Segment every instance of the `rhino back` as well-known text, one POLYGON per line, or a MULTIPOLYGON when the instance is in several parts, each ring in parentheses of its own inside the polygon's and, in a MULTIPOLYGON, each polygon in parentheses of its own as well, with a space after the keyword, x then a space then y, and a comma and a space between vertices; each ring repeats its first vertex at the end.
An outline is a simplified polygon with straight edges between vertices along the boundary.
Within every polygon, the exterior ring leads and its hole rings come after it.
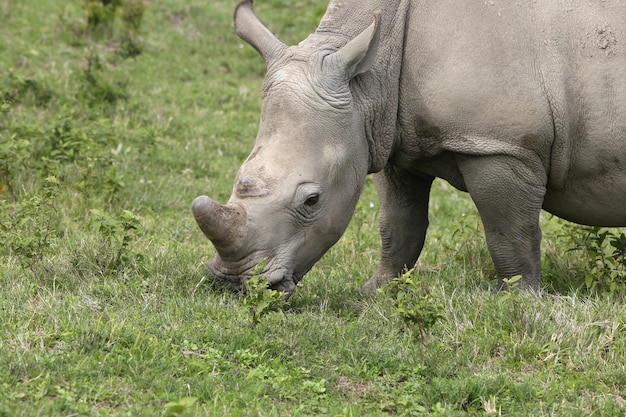
POLYGON ((533 168, 546 170, 548 181, 544 208, 564 218, 578 222, 611 225, 626 224, 626 77, 626 4, 618 1, 588 2, 582 6, 568 1, 513 2, 501 0, 477 0, 462 2, 437 0, 421 3, 411 9, 403 57, 398 124, 401 141, 395 156, 396 163, 408 165, 446 179, 463 189, 462 180, 449 153, 495 154, 506 148, 512 156, 539 155, 542 165, 533 168))

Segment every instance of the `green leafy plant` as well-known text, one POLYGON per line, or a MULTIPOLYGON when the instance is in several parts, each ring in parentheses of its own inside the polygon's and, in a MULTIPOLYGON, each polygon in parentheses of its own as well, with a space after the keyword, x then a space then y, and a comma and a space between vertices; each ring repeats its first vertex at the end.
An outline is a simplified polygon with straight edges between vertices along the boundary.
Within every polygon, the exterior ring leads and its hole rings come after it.
POLYGON ((404 272, 401 276, 396 278, 383 288, 379 290, 385 294, 391 301, 395 310, 391 316, 400 318, 404 330, 410 331, 414 340, 419 342, 426 348, 426 338, 427 334, 436 323, 443 318, 443 305, 434 298, 428 288, 419 278, 413 268, 404 272))
POLYGON ((117 10, 122 4, 122 0, 86 0, 84 4, 87 16, 86 23, 86 31, 89 33, 111 32, 114 22, 117 10))
POLYGON ((55 198, 58 194, 59 188, 59 181, 55 176, 50 176, 45 179, 43 188, 37 193, 29 197, 24 198, 14 206, 0 205, 0 214, 3 214, 0 225, 1 234, 0 241, 11 253, 17 256, 22 267, 30 270, 35 277, 39 277, 39 266, 41 261, 50 249, 52 244, 61 234, 57 209, 55 203, 55 198))
POLYGON ((139 219, 130 210, 123 210, 121 214, 117 215, 112 215, 102 210, 94 208, 90 210, 92 217, 90 223, 92 230, 102 237, 102 246, 99 254, 98 261, 104 272, 117 272, 121 268, 128 266, 134 261, 142 261, 144 256, 131 250, 131 244, 141 231, 142 229, 139 219))
POLYGON ((87 63, 83 70, 82 77, 82 83, 80 84, 79 97, 91 106, 100 106, 104 105, 110 107, 114 105, 119 101, 127 99, 126 87, 123 83, 110 80, 110 78, 105 72, 101 57, 92 50, 86 59, 87 63))
POLYGON ((16 198, 16 182, 18 174, 24 168, 31 153, 30 148, 31 144, 29 140, 21 138, 14 134, 5 140, 0 140, 0 196, 7 191, 14 202, 16 198))
POLYGON ((88 0, 84 2, 84 8, 86 12, 86 19, 85 32, 96 37, 100 37, 104 35, 110 38, 119 38, 117 50, 117 54, 123 58, 135 57, 141 53, 143 49, 143 45, 138 36, 146 8, 146 2, 143 0, 88 0), (116 32, 116 21, 121 22, 121 36, 114 36, 116 32))
POLYGON ((124 176, 117 165, 110 165, 104 172, 104 179, 101 184, 101 191, 106 198, 106 200, 109 204, 119 201, 119 196, 121 191, 126 185, 124 180, 124 176))
POLYGON ((327 388, 326 384, 327 382, 324 378, 319 380, 305 380, 301 383, 304 390, 309 391, 317 395, 321 395, 327 392, 327 388))
POLYGON ((188 409, 197 401, 197 397, 185 397, 176 401, 165 404, 165 410, 164 417, 173 417, 181 415, 184 411, 188 409))
POLYGON ((83 4, 87 14, 86 26, 86 30, 91 33, 102 31, 111 32, 116 18, 119 15, 125 30, 135 33, 139 31, 146 7, 145 0, 88 0, 83 4))
POLYGON ((146 9, 146 4, 144 0, 124 0, 122 3, 119 15, 123 23, 125 31, 130 34, 135 35, 139 32, 144 14, 146 9))
POLYGON ((626 295, 626 234, 611 231, 597 227, 587 227, 571 226, 569 232, 569 239, 574 246, 568 250, 583 252, 587 261, 586 268, 578 273, 584 274, 584 285, 588 290, 600 293, 622 296, 626 295))
POLYGON ((13 69, 0 81, 0 100, 3 104, 2 107, 8 112, 8 105, 20 103, 27 104, 34 104, 40 106, 47 104, 53 99, 55 95, 53 91, 49 88, 45 82, 34 78, 21 76, 15 73, 13 69))
POLYGON ((501 290, 502 290, 498 295, 499 301, 504 309, 506 309, 514 319, 513 324, 514 322, 515 327, 522 326, 526 323, 526 301, 525 292, 519 291, 522 275, 517 275, 511 277, 502 279, 504 286, 501 290))
POLYGON ((520 284, 520 280, 522 279, 522 275, 517 275, 512 277, 507 278, 503 278, 502 280, 504 284, 504 288, 501 289, 505 291, 503 291, 500 296, 501 300, 505 301, 509 300, 513 297, 514 291, 518 289, 520 284))
POLYGON ((84 137, 77 133, 71 120, 71 115, 64 117, 60 117, 53 122, 52 128, 48 135, 48 140, 44 149, 43 147, 38 151, 44 157, 58 163, 73 163, 83 158, 89 142, 88 138, 84 137))
POLYGON ((244 285, 246 294, 242 304, 249 309, 251 316, 251 327, 255 327, 260 321, 262 316, 270 312, 281 308, 285 301, 284 294, 278 291, 269 288, 269 282, 261 274, 268 260, 264 260, 256 266, 252 277, 247 280, 244 285))

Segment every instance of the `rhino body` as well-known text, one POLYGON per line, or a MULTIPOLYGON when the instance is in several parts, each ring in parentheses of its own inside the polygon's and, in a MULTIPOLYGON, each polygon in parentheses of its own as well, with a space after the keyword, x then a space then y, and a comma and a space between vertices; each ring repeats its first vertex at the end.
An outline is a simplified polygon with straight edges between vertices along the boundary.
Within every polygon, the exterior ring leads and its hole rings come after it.
POLYGON ((208 265, 208 274, 237 288, 261 260, 267 259, 264 272, 273 288, 292 294, 296 283, 339 238, 349 223, 367 175, 373 174, 380 201, 381 258, 379 268, 364 288, 370 290, 388 282, 403 269, 415 265, 427 233, 429 192, 434 178, 442 178, 460 190, 469 192, 482 218, 488 246, 499 279, 522 274, 522 286, 534 290, 540 289, 540 212, 542 208, 564 219, 587 225, 626 226, 626 2, 615 0, 576 2, 568 0, 419 0, 332 0, 317 30, 297 46, 288 47, 275 38, 255 16, 251 1, 240 2, 235 12, 236 32, 259 52, 267 63, 259 131, 253 151, 239 169, 230 201, 223 206, 202 195, 194 201, 192 209, 199 226, 216 247, 217 255, 208 265))

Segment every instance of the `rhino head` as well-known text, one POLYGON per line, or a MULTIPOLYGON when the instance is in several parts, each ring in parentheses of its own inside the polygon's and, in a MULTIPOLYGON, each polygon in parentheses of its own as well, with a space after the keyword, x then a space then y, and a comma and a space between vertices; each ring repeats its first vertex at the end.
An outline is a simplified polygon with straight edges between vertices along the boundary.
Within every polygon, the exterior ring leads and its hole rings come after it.
POLYGON ((267 63, 267 73, 264 81, 260 124, 254 148, 237 173, 231 197, 224 206, 205 196, 196 197, 192 206, 192 212, 200 228, 216 249, 218 255, 206 266, 209 275, 238 289, 251 276, 260 262, 266 260, 262 275, 267 278, 272 288, 290 295, 295 289, 296 284, 341 236, 349 223, 369 169, 369 148, 363 116, 356 110, 349 83, 356 76, 368 70, 375 57, 378 40, 378 15, 374 14, 374 22, 356 37, 340 46, 312 37, 298 46, 288 47, 277 39, 255 16, 251 0, 244 0, 237 7, 234 14, 235 28, 238 35, 256 49, 267 63))

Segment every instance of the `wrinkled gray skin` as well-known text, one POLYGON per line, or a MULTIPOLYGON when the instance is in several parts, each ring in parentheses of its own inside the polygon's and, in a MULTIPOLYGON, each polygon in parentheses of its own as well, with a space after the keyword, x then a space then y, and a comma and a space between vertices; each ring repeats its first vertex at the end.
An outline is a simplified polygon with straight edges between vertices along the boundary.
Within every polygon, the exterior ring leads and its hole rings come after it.
POLYGON ((415 265, 424 243, 428 220, 429 191, 434 177, 443 178, 460 190, 469 192, 481 215, 488 245, 499 279, 522 274, 522 286, 535 291, 540 289, 540 241, 539 214, 542 209, 576 223, 604 226, 626 226, 626 2, 619 0, 593 1, 511 0, 400 0, 332 0, 318 30, 297 46, 285 47, 255 18, 251 2, 241 2, 235 13, 235 31, 261 54, 267 63, 260 125, 255 147, 238 172, 232 196, 225 206, 202 196, 193 201, 193 212, 200 227, 219 252, 207 267, 212 276, 237 288, 263 258, 268 260, 264 272, 274 288, 292 294, 296 283, 341 236, 348 224, 368 173, 373 173, 381 204, 380 228, 382 243, 380 266, 364 288, 370 291, 394 278, 401 269, 415 265))

